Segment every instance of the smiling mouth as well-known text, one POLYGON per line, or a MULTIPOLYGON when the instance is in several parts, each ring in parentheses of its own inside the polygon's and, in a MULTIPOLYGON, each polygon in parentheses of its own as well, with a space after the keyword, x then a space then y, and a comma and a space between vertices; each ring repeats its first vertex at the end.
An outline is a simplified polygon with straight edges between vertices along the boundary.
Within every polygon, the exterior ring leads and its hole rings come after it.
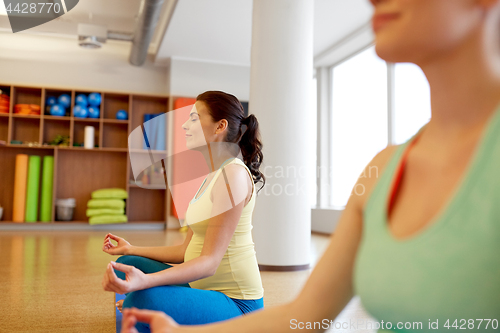
POLYGON ((400 14, 394 13, 389 13, 385 14, 377 14, 373 16, 372 23, 372 27, 374 32, 376 32, 382 28, 388 23, 395 20, 395 19, 399 18, 400 14))

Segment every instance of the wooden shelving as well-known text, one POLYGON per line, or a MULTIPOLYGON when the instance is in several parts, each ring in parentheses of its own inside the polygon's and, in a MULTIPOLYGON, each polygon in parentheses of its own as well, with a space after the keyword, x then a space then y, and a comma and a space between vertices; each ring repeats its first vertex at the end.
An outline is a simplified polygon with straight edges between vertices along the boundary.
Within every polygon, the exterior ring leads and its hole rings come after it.
MULTIPOLYGON (((100 117, 95 119, 74 117, 73 110, 76 96, 81 93, 88 95, 91 91, 61 88, 27 87, 0 83, 0 89, 10 95, 10 110, 8 114, 0 113, 0 140, 5 141, 6 145, 0 146, 0 166, 3 181, 0 187, 0 204, 3 208, 3 217, 0 223, 7 225, 12 223, 12 215, 15 162, 15 155, 20 154, 47 156, 54 156, 54 182, 52 216, 52 222, 36 224, 53 225, 68 225, 68 222, 55 222, 55 201, 60 198, 75 198, 77 203, 72 223, 77 224, 86 223, 88 219, 85 214, 91 192, 100 188, 117 187, 126 189, 129 194, 126 204, 126 213, 131 224, 166 223, 170 194, 168 190, 152 186, 147 189, 129 183, 132 178, 128 145, 129 134, 142 123, 144 114, 167 112, 169 108, 169 96, 138 95, 126 93, 96 91, 101 94, 100 117), (66 116, 51 116, 45 104, 46 98, 50 96, 57 97, 62 94, 68 94, 71 98, 71 103, 66 116), (14 113, 14 104, 33 104, 40 105, 41 115, 24 115, 14 113), (84 126, 93 126, 95 130, 94 142, 98 146, 90 150, 78 145, 84 142, 84 126), (57 146, 45 145, 59 135, 69 136, 69 146, 57 146), (116 112, 121 109, 126 110, 129 116, 128 120, 116 120, 116 112), (22 141, 24 144, 11 144, 13 140, 22 141)), ((132 143, 134 152, 148 152, 142 149, 142 142, 132 143)), ((163 151, 153 151, 154 154, 166 153, 163 151)))

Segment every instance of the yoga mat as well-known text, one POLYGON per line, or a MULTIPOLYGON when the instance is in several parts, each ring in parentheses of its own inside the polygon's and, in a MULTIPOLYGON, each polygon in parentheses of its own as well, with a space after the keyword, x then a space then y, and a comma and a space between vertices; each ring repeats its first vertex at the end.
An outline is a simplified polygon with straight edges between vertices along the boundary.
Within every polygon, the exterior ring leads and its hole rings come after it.
POLYGON ((157 131, 155 141, 154 150, 166 150, 166 117, 160 117, 161 121, 157 121, 157 131))
POLYGON ((16 154, 15 167, 14 191, 13 204, 13 222, 24 222, 25 214, 26 192, 27 177, 28 167, 28 155, 22 154, 16 154))
POLYGON ((158 116, 162 114, 163 113, 159 113, 157 114, 144 114, 143 117, 144 121, 143 122, 144 130, 146 134, 147 137, 144 137, 143 145, 143 149, 147 149, 150 148, 155 151, 155 143, 157 135, 158 129, 157 121, 149 121, 151 120, 158 116))
POLYGON ((53 181, 54 156, 44 156, 43 160, 42 181, 41 195, 40 212, 40 221, 45 222, 50 222, 52 219, 52 203, 53 181))
POLYGON ((89 219, 89 224, 91 225, 98 224, 125 223, 129 220, 128 219, 126 215, 100 215, 96 216, 91 216, 89 219))
POLYGON ((26 199, 25 222, 37 222, 38 202, 39 183, 40 173, 40 168, 41 160, 40 156, 32 155, 30 157, 29 155, 28 173, 27 190, 26 199))

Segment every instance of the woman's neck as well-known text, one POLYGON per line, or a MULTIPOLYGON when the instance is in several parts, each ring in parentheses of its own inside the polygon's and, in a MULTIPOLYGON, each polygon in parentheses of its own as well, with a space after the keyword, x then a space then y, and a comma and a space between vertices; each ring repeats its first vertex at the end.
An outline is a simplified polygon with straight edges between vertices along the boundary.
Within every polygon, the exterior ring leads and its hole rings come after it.
MULTIPOLYGON (((428 135, 438 140, 442 139, 444 142, 457 139, 474 129, 480 129, 496 110, 500 102, 500 72, 497 67, 500 56, 498 50, 491 49, 487 45, 498 45, 499 41, 490 41, 491 36, 487 38, 484 31, 478 31, 461 46, 448 54, 441 54, 426 62, 419 64, 429 81, 431 92, 431 102, 432 118, 426 128, 428 135)), ((499 37, 496 33, 494 37, 499 37)))
POLYGON ((209 168, 210 172, 212 172, 220 168, 224 162, 231 158, 237 157, 228 147, 228 143, 222 142, 210 142, 200 150, 209 168))

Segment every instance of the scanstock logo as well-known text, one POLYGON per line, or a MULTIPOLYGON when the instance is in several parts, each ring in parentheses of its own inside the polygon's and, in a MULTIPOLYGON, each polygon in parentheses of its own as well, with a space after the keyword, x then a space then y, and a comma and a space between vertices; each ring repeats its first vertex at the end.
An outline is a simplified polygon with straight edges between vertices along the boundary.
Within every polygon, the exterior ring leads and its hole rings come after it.
POLYGON ((55 19, 63 15, 71 10, 78 4, 79 0, 3 0, 10 23, 13 34, 14 33, 35 27, 55 19))

